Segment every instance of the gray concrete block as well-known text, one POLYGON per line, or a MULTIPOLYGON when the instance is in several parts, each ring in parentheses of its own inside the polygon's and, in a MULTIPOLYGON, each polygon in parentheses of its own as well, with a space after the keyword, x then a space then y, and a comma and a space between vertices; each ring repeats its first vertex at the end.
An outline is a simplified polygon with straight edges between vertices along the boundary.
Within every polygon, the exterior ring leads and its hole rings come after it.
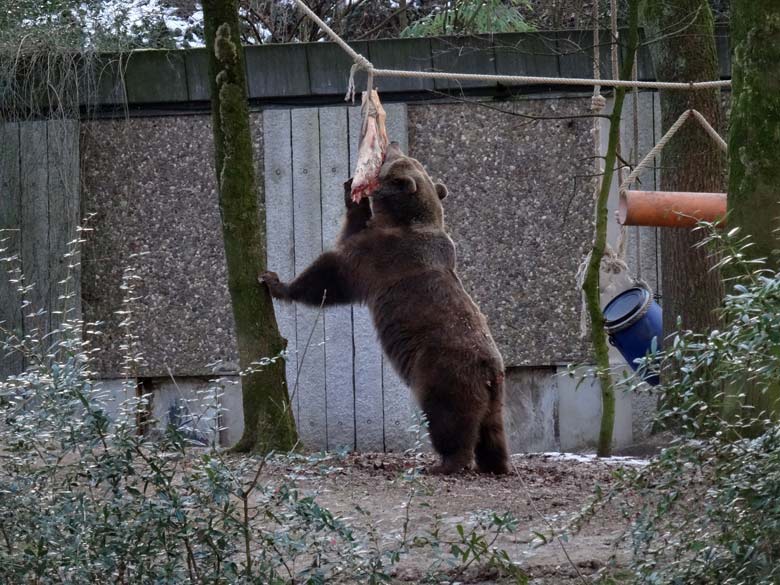
POLYGON ((559 447, 557 433, 557 415, 558 391, 556 375, 557 369, 553 367, 543 368, 522 367, 508 369, 506 378, 504 408, 504 420, 510 453, 520 453, 558 451, 559 447))
POLYGON ((133 378, 128 379, 116 378, 114 379, 102 379, 97 382, 94 396, 101 405, 109 419, 114 422, 121 421, 135 425, 136 421, 138 395, 137 390, 137 381, 133 378))
POLYGON ((218 378, 214 383, 220 387, 221 395, 219 399, 220 406, 219 419, 219 443, 221 447, 229 448, 236 444, 242 437, 244 430, 243 401, 241 379, 236 376, 218 378))
MULTIPOLYGON (((564 368, 560 368, 558 377, 560 448, 562 452, 574 452, 593 449, 597 446, 602 412, 601 401, 601 389, 597 379, 588 373, 589 367, 582 367, 577 369, 575 378, 570 377, 564 368)), ((613 434, 613 448, 620 448, 632 444, 632 434, 631 397, 624 392, 618 391, 615 395, 615 422, 613 434)))
POLYGON ((151 427, 154 431, 161 432, 169 426, 174 427, 194 444, 205 446, 217 445, 219 441, 219 421, 221 385, 199 378, 161 378, 147 381, 143 389, 151 393, 149 411, 153 421, 151 427))

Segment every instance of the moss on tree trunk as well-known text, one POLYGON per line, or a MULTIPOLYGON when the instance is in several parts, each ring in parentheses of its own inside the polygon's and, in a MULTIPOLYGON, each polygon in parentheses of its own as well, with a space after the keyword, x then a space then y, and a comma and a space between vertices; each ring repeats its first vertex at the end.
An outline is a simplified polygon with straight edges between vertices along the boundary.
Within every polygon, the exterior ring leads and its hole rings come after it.
POLYGON ((232 305, 242 378, 245 430, 235 449, 242 451, 290 450, 298 442, 287 390, 284 360, 280 358, 259 367, 255 366, 261 359, 279 357, 286 344, 279 332, 270 295, 266 287, 258 283, 257 275, 266 269, 265 230, 265 211, 263 202, 259 207, 249 122, 243 49, 240 43, 237 0, 204 0, 203 5, 212 99, 212 123, 221 220, 228 276, 228 286, 232 305))
MULTIPOLYGON (((664 2, 645 1, 642 17, 644 28, 652 42, 650 46, 658 80, 674 82, 705 81, 718 79, 719 73, 712 14, 708 0, 664 0, 664 2)), ((712 269, 714 262, 705 247, 697 246, 706 235, 690 229, 661 229, 663 314, 665 336, 676 332, 678 316, 683 328, 704 333, 718 326, 716 309, 721 306, 724 290, 719 272, 712 269)), ((665 191, 725 192, 725 156, 696 121, 689 120, 666 146, 662 154, 661 189, 665 191)), ((723 116, 719 89, 692 91, 661 90, 662 131, 666 132, 685 110, 693 108, 702 113, 715 129, 723 129, 723 116)))
MULTIPOLYGON (((754 245, 749 250, 754 257, 767 257, 767 267, 775 271, 780 270, 780 256, 775 252, 780 246, 778 235, 780 212, 780 2, 776 0, 734 0, 731 6, 733 61, 732 107, 729 140, 730 164, 728 198, 729 226, 740 227, 743 235, 749 235, 754 245)), ((780 413, 780 382, 764 392, 754 387, 746 388, 746 403, 778 420, 780 413)))
MULTIPOLYGON (((602 397, 602 416, 597 450, 600 457, 611 455, 615 412, 615 400, 614 387, 610 370, 608 347, 600 301, 600 268, 605 249, 607 237, 608 213, 607 205, 617 159, 617 153, 620 137, 620 121, 627 88, 616 88, 613 108, 610 118, 610 126, 605 163, 605 169, 597 202, 595 236, 590 258, 583 286, 591 327, 591 336, 602 397)), ((628 48, 620 73, 621 80, 630 78, 638 42, 638 0, 631 0, 629 7, 629 25, 628 48)))

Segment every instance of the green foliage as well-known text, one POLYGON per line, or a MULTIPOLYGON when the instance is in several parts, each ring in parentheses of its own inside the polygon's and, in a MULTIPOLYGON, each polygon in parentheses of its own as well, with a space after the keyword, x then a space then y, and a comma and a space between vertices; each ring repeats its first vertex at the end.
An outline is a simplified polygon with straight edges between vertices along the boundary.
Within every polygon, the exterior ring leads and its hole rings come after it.
POLYGON ((166 6, 158 0, 9 0, 0 11, 0 45, 25 43, 29 46, 40 43, 65 49, 91 49, 99 51, 114 51, 138 48, 174 48, 202 44, 203 26, 197 18, 180 19, 173 8, 166 6))
MULTIPOLYGON (((91 366, 99 338, 99 324, 81 323, 69 309, 61 327, 44 338, 34 332, 24 336, 0 327, 0 352, 23 354, 26 366, 23 372, 0 381, 0 583, 7 585, 66 583, 268 584, 389 583, 392 569, 404 558, 419 552, 434 553, 430 566, 422 568, 421 582, 438 583, 471 567, 486 567, 523 584, 527 579, 508 553, 495 546, 498 536, 515 532, 519 523, 511 516, 486 511, 459 525, 449 540, 436 528, 428 533, 410 526, 409 509, 422 487, 419 467, 412 465, 397 479, 409 487, 403 534, 384 534, 366 511, 359 509, 355 524, 322 506, 310 488, 299 487, 297 478, 338 473, 341 463, 336 455, 276 455, 232 457, 215 448, 202 448, 192 439, 198 429, 186 420, 163 428, 149 416, 149 395, 138 396, 133 372, 143 360, 133 328, 138 276, 129 268, 123 276, 122 326, 124 330, 124 402, 118 406, 98 380, 91 366)), ((0 248, 0 259, 14 267, 11 276, 24 296, 29 292, 18 269, 18 259, 0 248)), ((39 314, 25 301, 25 314, 39 314)), ((79 255, 75 242, 70 257, 79 255)))
MULTIPOLYGON (((721 313, 722 328, 703 334, 681 331, 667 344, 667 348, 643 360, 642 369, 661 370, 659 426, 673 430, 678 438, 645 468, 623 472, 615 492, 601 495, 588 517, 602 505, 623 505, 627 517, 633 520, 630 532, 634 555, 633 564, 635 582, 645 584, 677 583, 715 583, 737 585, 780 583, 780 425, 775 415, 777 397, 771 394, 780 374, 780 274, 763 268, 763 261, 749 258, 750 243, 735 230, 722 234, 713 225, 705 242, 716 248, 720 267, 734 276, 721 313), (750 394, 767 397, 767 408, 758 408, 750 394)), ((629 390, 640 390, 637 377, 626 381, 629 390)))
POLYGON ((402 37, 411 37, 516 32, 527 32, 534 29, 526 21, 518 8, 531 8, 528 0, 456 0, 452 2, 448 2, 443 6, 436 6, 432 12, 412 24, 400 33, 402 37))

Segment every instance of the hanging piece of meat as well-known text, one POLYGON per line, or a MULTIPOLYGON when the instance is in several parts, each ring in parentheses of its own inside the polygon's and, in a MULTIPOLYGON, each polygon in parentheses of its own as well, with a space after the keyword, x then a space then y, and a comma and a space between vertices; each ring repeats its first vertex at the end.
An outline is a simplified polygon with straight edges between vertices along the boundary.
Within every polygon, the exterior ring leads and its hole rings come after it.
POLYGON ((371 90, 370 96, 365 91, 362 95, 362 104, 361 111, 363 118, 363 122, 356 166, 353 177, 351 194, 354 202, 358 202, 363 198, 368 196, 379 186, 379 173, 384 160, 388 144, 388 140, 386 128, 386 114, 381 104, 376 90, 371 90))

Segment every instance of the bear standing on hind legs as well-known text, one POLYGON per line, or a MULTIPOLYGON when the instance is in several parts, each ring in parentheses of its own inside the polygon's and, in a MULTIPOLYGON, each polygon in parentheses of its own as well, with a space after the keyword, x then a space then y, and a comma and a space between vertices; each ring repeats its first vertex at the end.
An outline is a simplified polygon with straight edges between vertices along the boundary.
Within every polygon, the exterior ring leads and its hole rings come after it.
POLYGON ((399 375, 412 389, 429 422, 429 434, 442 462, 431 472, 454 474, 476 462, 479 471, 499 474, 508 473, 508 457, 502 415, 504 375, 503 360, 491 336, 485 318, 466 291, 455 271, 455 248, 445 230, 441 201, 448 192, 442 184, 434 184, 418 160, 404 156, 395 142, 390 145, 380 172, 378 190, 358 203, 351 201, 349 183, 345 186, 346 218, 335 249, 326 252, 289 284, 282 283, 272 271, 260 276, 275 298, 318 306, 354 303, 366 303, 370 309, 383 349, 399 375))

